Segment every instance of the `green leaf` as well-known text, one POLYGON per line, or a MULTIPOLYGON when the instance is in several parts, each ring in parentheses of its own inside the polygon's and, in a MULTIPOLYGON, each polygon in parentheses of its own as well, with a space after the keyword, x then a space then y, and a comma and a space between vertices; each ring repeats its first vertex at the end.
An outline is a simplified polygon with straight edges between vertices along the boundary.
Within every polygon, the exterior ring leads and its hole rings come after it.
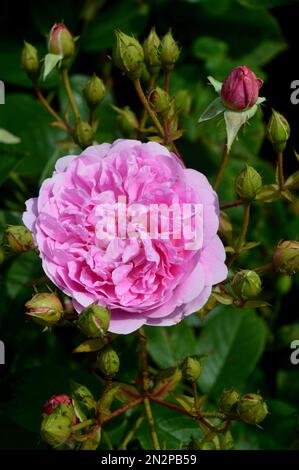
POLYGON ((25 155, 23 151, 20 148, 8 146, 4 144, 0 144, 0 185, 6 180, 12 170, 24 159, 25 155))
POLYGON ((202 389, 205 393, 210 392, 214 398, 225 388, 235 387, 239 388, 254 369, 264 349, 266 337, 266 329, 262 320, 251 310, 238 310, 228 306, 206 322, 200 337, 199 346, 200 353, 209 355, 204 365, 201 377, 199 382, 202 389))
POLYGON ((227 110, 224 113, 225 122, 226 126, 227 138, 227 143, 228 151, 230 151, 232 145, 240 129, 250 118, 254 116, 258 108, 257 105, 253 105, 250 109, 243 111, 239 112, 235 111, 227 110))
POLYGON ((6 275, 6 287, 8 295, 13 299, 21 295, 22 291, 26 290, 32 290, 32 283, 42 276, 41 262, 36 253, 31 252, 27 252, 16 257, 8 269, 6 275))
POLYGON ((212 119, 221 113, 225 111, 225 108, 220 98, 219 97, 210 103, 210 104, 202 114, 198 120, 198 124, 199 123, 212 119))
POLYGON ((236 0, 237 2, 243 6, 250 8, 257 9, 265 9, 272 8, 293 3, 299 1, 297 0, 236 0))
POLYGON ((228 47, 227 43, 223 41, 210 36, 204 36, 197 38, 193 44, 192 49, 193 54, 196 58, 205 59, 212 57, 219 56, 226 54, 228 47))
POLYGON ((20 138, 14 135, 8 131, 4 129, 0 128, 0 143, 9 144, 15 144, 20 142, 20 138))
POLYGON ((54 70, 56 66, 63 58, 63 56, 62 55, 49 53, 45 56, 44 63, 43 79, 45 80, 52 70, 54 70))
POLYGON ((87 353, 92 352, 99 351, 104 345, 103 341, 99 338, 92 338, 94 339, 89 339, 85 341, 76 347, 73 351, 73 353, 87 353))

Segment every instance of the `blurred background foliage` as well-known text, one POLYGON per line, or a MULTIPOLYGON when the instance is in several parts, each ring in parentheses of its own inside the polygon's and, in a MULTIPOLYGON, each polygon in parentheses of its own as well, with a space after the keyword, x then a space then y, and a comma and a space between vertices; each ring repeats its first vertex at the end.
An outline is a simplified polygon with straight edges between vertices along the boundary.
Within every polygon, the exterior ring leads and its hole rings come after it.
MULTIPOLYGON (((71 70, 71 79, 79 106, 85 116, 87 112, 81 93, 88 78, 94 71, 104 79, 108 92, 97 112, 100 122, 96 138, 99 142, 110 141, 121 136, 112 104, 122 107, 128 105, 137 112, 141 110, 130 83, 112 66, 110 57, 116 27, 143 40, 153 24, 160 35, 165 34, 170 26, 182 47, 181 57, 172 77, 170 91, 189 90, 192 98, 191 110, 181 121, 186 132, 178 145, 187 165, 202 171, 212 180, 219 164, 225 135, 223 122, 215 120, 199 125, 196 120, 215 94, 205 79, 208 74, 222 81, 233 66, 245 64, 266 81, 260 93, 267 98, 267 102, 241 133, 233 148, 231 161, 218 194, 222 203, 235 200, 234 180, 246 161, 262 173, 264 183, 274 182, 275 157, 270 145, 264 139, 264 120, 272 107, 285 114, 291 125, 292 133, 286 157, 286 172, 296 171, 298 165, 292 149, 298 149, 298 108, 290 103, 290 82, 296 79, 297 31, 293 19, 299 12, 298 2, 283 0, 86 0, 52 0, 47 2, 31 1, 20 3, 4 0, 1 5, 0 32, 0 78, 6 86, 6 104, 0 106, 0 126, 20 138, 20 143, 10 144, 0 143, 0 192, 1 196, 0 229, 2 234, 6 224, 20 224, 25 199, 37 194, 41 181, 50 174, 58 157, 67 153, 61 142, 65 136, 62 131, 48 127, 51 120, 35 97, 30 82, 20 68, 20 51, 24 39, 34 44, 42 53, 46 53, 46 36, 54 22, 63 20, 73 33, 80 36, 77 55, 71 70)), ((176 327, 168 328, 147 328, 152 366, 167 367, 180 363, 186 355, 198 353, 207 355, 200 383, 201 390, 214 402, 223 388, 236 387, 242 392, 259 391, 268 401, 271 414, 263 424, 263 430, 236 423, 233 432, 237 449, 298 449, 299 368, 290 363, 290 341, 299 338, 298 295, 298 275, 292 278, 269 274, 264 277, 264 298, 272 303, 272 307, 255 310, 238 310, 228 306, 219 306, 202 324, 196 314, 176 327)), ((0 448, 44 448, 39 439, 40 414, 43 402, 53 393, 69 392, 69 378, 83 382, 97 394, 99 389, 99 382, 92 372, 92 361, 88 358, 73 358, 71 351, 80 341, 80 334, 71 328, 58 328, 53 335, 42 334, 37 327, 24 321, 24 303, 32 294, 32 282, 43 276, 39 260, 32 252, 6 258, 1 267, 0 288, 0 339, 6 344, 6 366, 0 366, 0 448)), ((297 239, 299 203, 289 204, 279 201, 270 205, 254 204, 248 237, 248 241, 261 241, 259 247, 240 255, 239 267, 254 267, 269 261, 274 245, 281 239, 297 239)), ((170 448, 178 448, 199 435, 198 426, 188 418, 179 416, 171 410, 154 410, 160 441, 170 448)), ((131 381, 138 361, 136 337, 119 337, 116 345, 121 361, 119 380, 131 381)), ((134 418, 130 415, 126 420, 120 419, 109 424, 101 446, 105 448, 118 445, 134 418)), ((54 72, 41 86, 57 108, 65 109, 66 99, 58 77, 54 72)), ((132 447, 151 448, 150 440, 146 426, 142 425, 132 447)), ((229 209, 234 225, 238 229, 242 216, 242 207, 229 209)))

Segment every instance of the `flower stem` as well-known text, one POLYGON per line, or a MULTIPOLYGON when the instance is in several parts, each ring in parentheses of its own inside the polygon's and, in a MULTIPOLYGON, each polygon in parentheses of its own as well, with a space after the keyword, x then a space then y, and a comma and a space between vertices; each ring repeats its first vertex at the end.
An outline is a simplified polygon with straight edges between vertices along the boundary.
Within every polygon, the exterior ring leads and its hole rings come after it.
POLYGON ((89 419, 82 422, 72 426, 71 429, 72 432, 76 432, 86 428, 87 427, 91 426, 94 422, 94 420, 93 419, 89 419))
POLYGON ((266 272, 271 271, 274 267, 273 263, 272 261, 264 265, 258 267, 254 269, 254 271, 260 274, 262 274, 266 272))
POLYGON ((278 152, 277 154, 277 158, 278 176, 279 189, 281 192, 284 188, 284 180, 283 161, 283 154, 282 152, 278 152))
POLYGON ((144 415, 142 414, 135 422, 133 425, 133 426, 123 440, 118 449, 121 450, 126 450, 127 446, 129 443, 134 437, 139 428, 142 423, 144 419, 144 415))
POLYGON ((131 409, 142 403, 143 399, 142 397, 132 401, 129 403, 119 408, 110 414, 109 417, 105 418, 103 421, 104 422, 110 421, 110 420, 131 409))
POLYGON ((225 145, 222 158, 221 163, 218 169, 214 183, 214 189, 217 190, 220 184, 226 167, 229 159, 229 153, 226 143, 225 145))
POLYGON ((134 86, 139 98, 148 114, 152 120, 159 133, 163 138, 164 136, 164 131, 162 126, 154 111, 151 108, 145 95, 143 90, 139 79, 138 79, 133 82, 134 86))
POLYGON ((166 71, 165 74, 165 90, 168 95, 169 93, 170 79, 171 73, 170 71, 166 71))
POLYGON ((243 200, 236 200, 238 201, 233 201, 233 202, 220 205, 220 209, 223 210, 231 208, 245 204, 243 200))
POLYGON ((244 207, 243 222, 240 234, 237 242, 235 247, 235 251, 232 255, 228 263, 228 267, 231 267, 234 262, 237 258, 239 254, 241 248, 244 242, 247 232, 249 223, 250 215, 250 203, 245 203, 244 207))
POLYGON ((51 116, 59 123, 60 127, 67 131, 69 130, 67 123, 65 123, 52 107, 42 93, 37 83, 34 84, 34 89, 37 96, 39 100, 44 107, 51 116))
POLYGON ((160 450, 160 446, 156 430, 153 416, 149 398, 145 396, 144 401, 144 406, 149 428, 152 442, 154 450, 160 450))
POLYGON ((73 94, 69 79, 68 70, 66 67, 63 67, 62 72, 62 78, 64 87, 69 101, 75 117, 77 122, 78 121, 79 121, 81 116, 73 94))

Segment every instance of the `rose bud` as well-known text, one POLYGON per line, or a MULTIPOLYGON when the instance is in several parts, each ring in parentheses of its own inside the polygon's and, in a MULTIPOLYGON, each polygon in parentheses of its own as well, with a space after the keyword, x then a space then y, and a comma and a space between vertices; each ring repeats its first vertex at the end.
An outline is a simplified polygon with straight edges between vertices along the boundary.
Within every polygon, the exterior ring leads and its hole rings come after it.
POLYGON ((26 227, 22 226, 9 226, 5 232, 6 240, 9 246, 10 250, 14 253, 20 253, 28 251, 34 249, 34 243, 33 239, 32 234, 26 227))
POLYGON ((78 327, 86 336, 91 337, 103 337, 107 332, 109 326, 110 318, 110 314, 109 310, 102 306, 101 307, 97 301, 84 309, 79 315, 77 322, 78 327))
POLYGON ((272 114, 268 123, 267 128, 267 138, 272 144, 276 152, 283 152, 287 144, 290 134, 290 127, 285 117, 276 111, 272 109, 272 114))
POLYGON ((116 41, 114 45, 112 55, 114 64, 125 74, 132 80, 136 80, 140 78, 142 74, 144 63, 144 54, 143 49, 141 45, 138 40, 131 36, 126 35, 126 34, 119 30, 115 30, 116 37, 116 41))
POLYGON ((237 272, 234 277, 232 283, 232 287, 235 292, 240 298, 245 299, 249 299, 254 298, 260 294, 262 287, 260 276, 254 271, 248 270, 242 270, 237 272))
POLYGON ((83 121, 80 119, 76 125, 74 137, 78 145, 83 149, 84 149, 89 146, 92 145, 93 139, 93 130, 91 126, 88 122, 83 121))
POLYGON ((156 87, 155 89, 151 91, 148 98, 151 105, 155 112, 162 115, 166 115, 170 108, 170 98, 168 94, 162 89, 160 87, 156 87))
POLYGON ((236 179, 235 186, 236 193, 240 196, 241 199, 248 201, 254 199, 256 195, 262 186, 262 179, 259 173, 252 167, 245 163, 245 168, 239 175, 236 179))
POLYGON ((112 348, 111 346, 106 346, 106 347, 102 349, 99 353, 97 357, 97 365, 104 376, 108 377, 112 377, 118 372, 120 364, 119 358, 116 352, 112 348))
POLYGON ((43 407, 43 417, 48 416, 52 413, 55 408, 61 404, 65 404, 72 408, 73 412, 73 416, 72 423, 73 425, 77 423, 78 419, 75 413, 75 411, 73 407, 73 403, 71 397, 67 395, 54 395, 49 399, 47 401, 43 407))
POLYGON ((258 98, 259 90, 264 82, 256 76, 247 66, 243 65, 235 68, 230 72, 223 84, 221 90, 221 98, 224 105, 229 108, 236 111, 242 111, 251 107, 255 104, 258 98))
POLYGON ((180 54, 180 49, 177 43, 173 37, 170 29, 167 34, 162 38, 160 46, 160 58, 162 66, 165 71, 172 71, 177 60, 180 54))
POLYGON ((183 377, 187 382, 194 383, 199 379, 201 372, 202 369, 200 361, 197 358, 193 357, 188 357, 184 359, 182 371, 183 377))
POLYGON ((55 407, 50 414, 45 416, 42 420, 41 429, 41 436, 44 441, 48 444, 52 446, 57 446, 62 444, 70 437, 71 433, 71 426, 73 425, 74 413, 74 409, 72 405, 65 403, 61 403, 55 407))
POLYGON ((105 95, 105 86, 102 80, 95 74, 93 74, 93 75, 88 82, 85 88, 84 89, 84 95, 89 108, 94 109, 98 106, 98 105, 103 99, 105 95))
POLYGON ((291 275, 299 271, 299 241, 281 241, 276 247, 273 258, 274 267, 279 272, 291 275))
POLYGON ((232 389, 228 390, 224 390, 221 395, 219 401, 219 411, 227 415, 232 415, 236 414, 236 409, 238 401, 239 403, 240 398, 239 394, 236 390, 232 389))
POLYGON ((22 50, 21 57, 21 66, 25 71, 28 76, 31 80, 35 80, 38 78, 40 70, 40 66, 37 49, 32 45, 24 40, 24 46, 22 50))
POLYGON ((149 74, 153 76, 157 76, 160 70, 161 66, 161 62, 159 48, 161 42, 156 32, 154 26, 150 32, 149 36, 145 40, 143 44, 144 57, 146 66, 149 74))
POLYGON ((130 137, 134 137, 136 133, 136 131, 139 127, 139 123, 136 114, 131 110, 129 106, 127 106, 122 109, 114 107, 115 111, 116 109, 118 113, 118 115, 117 119, 120 129, 124 135, 130 137))
POLYGON ((49 52, 55 54, 63 56, 65 59, 69 58, 74 55, 75 47, 75 43, 74 39, 72 35, 66 26, 62 23, 56 23, 52 28, 49 35, 48 44, 48 48, 49 52))
POLYGON ((30 316, 36 323, 45 326, 53 326, 58 323, 62 320, 64 315, 62 303, 58 297, 55 293, 39 293, 34 295, 31 300, 27 301, 25 305, 26 309, 26 315, 30 316))
POLYGON ((252 393, 242 396, 238 403, 237 408, 237 412, 242 421, 247 422, 245 423, 256 425, 263 421, 266 417, 268 413, 267 405, 263 398, 259 395, 252 393))

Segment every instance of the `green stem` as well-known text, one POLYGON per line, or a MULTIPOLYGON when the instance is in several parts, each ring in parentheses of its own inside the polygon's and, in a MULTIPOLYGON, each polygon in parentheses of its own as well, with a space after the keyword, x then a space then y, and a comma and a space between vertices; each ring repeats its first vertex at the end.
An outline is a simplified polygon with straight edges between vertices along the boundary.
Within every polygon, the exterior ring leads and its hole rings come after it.
POLYGON ((127 446, 131 440, 135 437, 135 435, 138 430, 144 419, 143 413, 134 423, 132 428, 125 437, 123 441, 120 445, 118 449, 121 450, 126 450, 127 446))
POLYGON ((245 204, 243 200, 236 200, 238 201, 234 201, 230 203, 222 204, 220 205, 220 209, 223 210, 231 208, 245 204))
POLYGON ((151 108, 145 95, 143 90, 139 79, 138 79, 133 82, 134 86, 139 98, 143 105, 148 115, 149 115, 158 131, 163 138, 164 136, 164 131, 162 126, 154 111, 151 108))
POLYGON ((90 425, 94 424, 94 420, 93 419, 89 419, 77 424, 72 426, 71 429, 72 433, 75 432, 79 431, 86 428, 87 427, 92 426, 90 425))
POLYGON ((278 175, 279 189, 281 192, 284 188, 284 184, 285 182, 284 180, 283 161, 283 154, 282 152, 278 152, 277 155, 277 159, 278 175))
POLYGON ((244 206, 243 222, 240 234, 237 242, 235 247, 235 251, 231 257, 228 263, 228 267, 231 267, 234 262, 237 258, 239 254, 240 250, 244 243, 248 228, 250 216, 250 203, 246 203, 244 206))
POLYGON ((153 416, 149 398, 145 396, 144 401, 144 406, 149 428, 152 442, 154 450, 160 450, 160 447, 156 430, 153 416))
POLYGON ((68 70, 66 67, 63 67, 62 72, 62 78, 64 87, 69 101, 75 117, 77 122, 78 121, 79 121, 81 117, 80 114, 78 107, 75 100, 69 79, 68 70))
POLYGON ((169 93, 170 79, 171 73, 170 71, 166 71, 165 74, 165 90, 168 95, 169 93))
POLYGON ((60 127, 64 129, 65 131, 69 131, 69 127, 61 118, 58 114, 51 106, 47 100, 42 93, 37 83, 34 84, 34 89, 37 96, 39 100, 44 107, 51 116, 59 123, 60 127))
MULTIPOLYGON (((142 131, 145 127, 146 122, 147 118, 147 112, 145 108, 143 108, 143 109, 140 121, 140 129, 141 133, 142 131)), ((148 87, 147 89, 148 93, 154 88, 155 84, 156 77, 152 76, 151 76, 148 87)))
POLYGON ((226 143, 225 145, 222 158, 221 163, 218 169, 214 183, 214 189, 217 190, 220 184, 226 167, 229 160, 229 154, 228 149, 226 143))
POLYGON ((194 398, 194 402, 195 410, 198 416, 199 413, 200 415, 200 407, 199 400, 198 396, 197 385, 196 383, 192 383, 192 390, 194 398))

